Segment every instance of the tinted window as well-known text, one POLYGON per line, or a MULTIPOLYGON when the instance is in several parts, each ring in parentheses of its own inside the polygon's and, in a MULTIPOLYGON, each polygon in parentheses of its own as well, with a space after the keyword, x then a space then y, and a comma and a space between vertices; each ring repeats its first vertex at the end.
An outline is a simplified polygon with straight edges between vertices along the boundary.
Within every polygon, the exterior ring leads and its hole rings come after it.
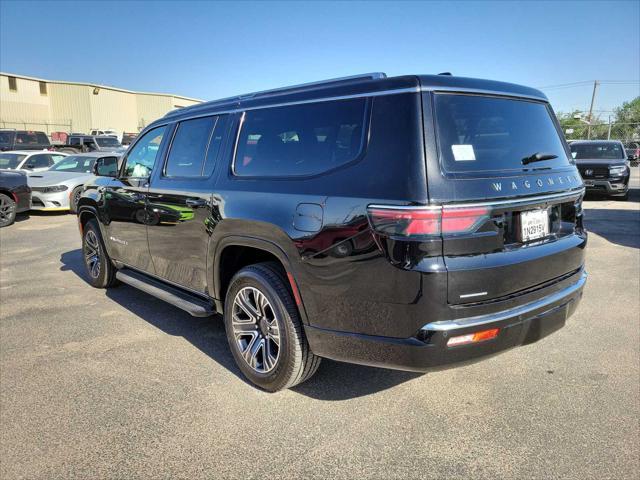
POLYGON ((13 169, 17 168, 20 163, 27 155, 23 155, 8 153, 2 153, 0 156, 0 168, 9 169, 13 169))
POLYGON ((315 174, 323 172, 352 161, 360 154, 363 144, 366 99, 356 99, 344 101, 329 102, 247 111, 245 115, 233 169, 237 175, 248 176, 291 176, 315 174))
POLYGON ((46 168, 53 164, 50 155, 46 154, 39 154, 31 156, 26 163, 34 168, 46 168))
POLYGON ((99 146, 104 147, 119 147, 122 145, 118 142, 117 138, 111 137, 99 137, 95 139, 95 140, 99 146))
POLYGON ((35 133, 30 133, 24 132, 26 133, 17 133, 16 136, 16 144, 25 145, 36 145, 39 143, 37 137, 35 133))
POLYGON ((577 160, 586 159, 624 159, 625 155, 620 144, 616 142, 596 142, 592 143, 572 143, 570 146, 573 158, 577 160))
POLYGON ((41 132, 37 133, 36 132, 37 142, 42 145, 46 145, 50 143, 48 138, 47 135, 41 132))
POLYGON ((188 177, 201 176, 204 161, 207 148, 217 117, 206 117, 180 122, 176 128, 176 132, 174 136, 164 173, 167 176, 188 177))
POLYGON ((81 139, 78 137, 71 137, 68 144, 77 146, 81 145, 81 139))
POLYGON ((124 177, 144 178, 149 177, 155 164, 156 160, 165 131, 166 127, 162 126, 149 131, 132 147, 127 156, 124 172, 124 177))
POLYGON ((455 172, 521 170, 525 168, 559 167, 569 165, 569 160, 548 108, 542 103, 482 96, 445 94, 435 94, 436 118, 440 155, 446 171, 455 172), (537 153, 556 155, 557 158, 536 162, 535 164, 523 165, 522 160, 537 153))
POLYGON ((93 165, 95 161, 95 157, 77 156, 69 156, 52 166, 48 171, 59 171, 74 172, 91 173, 93 165))
POLYGON ((226 135, 229 125, 229 118, 226 114, 218 117, 215 127, 210 139, 206 157, 205 165, 203 171, 203 175, 206 177, 210 176, 213 172, 216 163, 221 150, 223 140, 226 135))
POLYGON ((14 140, 15 132, 1 131, 0 132, 0 144, 12 144, 14 140))

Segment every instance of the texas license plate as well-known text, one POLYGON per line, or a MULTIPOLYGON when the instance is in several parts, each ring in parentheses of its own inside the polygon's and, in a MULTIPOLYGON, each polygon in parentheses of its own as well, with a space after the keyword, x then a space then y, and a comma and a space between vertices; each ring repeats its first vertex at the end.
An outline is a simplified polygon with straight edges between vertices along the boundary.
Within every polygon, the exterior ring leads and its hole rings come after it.
POLYGON ((525 211, 520 213, 521 235, 521 240, 525 242, 545 237, 549 234, 549 209, 541 209, 539 210, 525 211))

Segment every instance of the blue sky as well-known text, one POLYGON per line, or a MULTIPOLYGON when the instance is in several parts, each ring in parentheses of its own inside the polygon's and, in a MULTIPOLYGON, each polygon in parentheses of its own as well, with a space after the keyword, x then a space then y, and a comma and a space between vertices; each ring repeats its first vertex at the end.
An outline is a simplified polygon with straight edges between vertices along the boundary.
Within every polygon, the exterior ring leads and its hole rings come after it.
MULTIPOLYGON (((137 90, 174 93, 208 100, 273 87, 379 70, 391 75, 450 71, 457 75, 496 79, 539 87, 593 80, 636 81, 629 84, 602 84, 596 102, 596 110, 608 110, 640 94, 640 1, 617 2, 289 2, 55 2, 19 2, 0 0, 0 67, 2 71, 52 79, 92 82, 137 90)), ((588 85, 545 89, 556 110, 588 109, 592 86, 588 85)))

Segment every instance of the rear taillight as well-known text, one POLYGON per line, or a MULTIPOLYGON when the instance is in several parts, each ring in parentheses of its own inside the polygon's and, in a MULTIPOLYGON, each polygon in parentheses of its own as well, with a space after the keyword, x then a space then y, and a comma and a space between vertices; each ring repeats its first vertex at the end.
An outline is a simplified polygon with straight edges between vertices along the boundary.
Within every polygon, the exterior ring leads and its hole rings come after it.
POLYGON ((371 206, 368 210, 369 218, 372 226, 377 232, 392 236, 419 236, 450 235, 472 233, 490 216, 490 209, 486 207, 407 207, 371 206))

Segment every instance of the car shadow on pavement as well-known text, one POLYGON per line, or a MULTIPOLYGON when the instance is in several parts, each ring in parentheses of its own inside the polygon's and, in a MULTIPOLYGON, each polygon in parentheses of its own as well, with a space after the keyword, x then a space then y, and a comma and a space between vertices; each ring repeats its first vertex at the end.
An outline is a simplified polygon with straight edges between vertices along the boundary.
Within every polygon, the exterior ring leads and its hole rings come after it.
MULTIPOLYGON (((588 232, 592 232, 604 238, 610 242, 623 246, 635 248, 640 248, 640 189, 630 189, 629 194, 629 199, 626 201, 619 201, 621 207, 628 203, 633 203, 632 208, 617 208, 613 209, 607 208, 584 208, 585 221, 585 225, 588 232)), ((605 201, 611 201, 611 199, 589 195, 586 199, 596 201, 600 200, 605 201)))
MULTIPOLYGON (((195 318, 179 309, 127 285, 106 289, 106 296, 157 328, 170 335, 182 337, 205 354, 249 385, 235 363, 228 346, 224 325, 220 316, 205 318, 195 318)), ((397 371, 349 364, 324 359, 317 373, 308 381, 293 388, 292 391, 319 400, 335 401, 352 399, 382 391, 423 375, 419 373, 397 371)), ((80 248, 61 254, 61 271, 71 271, 86 282, 87 278, 80 248)))

